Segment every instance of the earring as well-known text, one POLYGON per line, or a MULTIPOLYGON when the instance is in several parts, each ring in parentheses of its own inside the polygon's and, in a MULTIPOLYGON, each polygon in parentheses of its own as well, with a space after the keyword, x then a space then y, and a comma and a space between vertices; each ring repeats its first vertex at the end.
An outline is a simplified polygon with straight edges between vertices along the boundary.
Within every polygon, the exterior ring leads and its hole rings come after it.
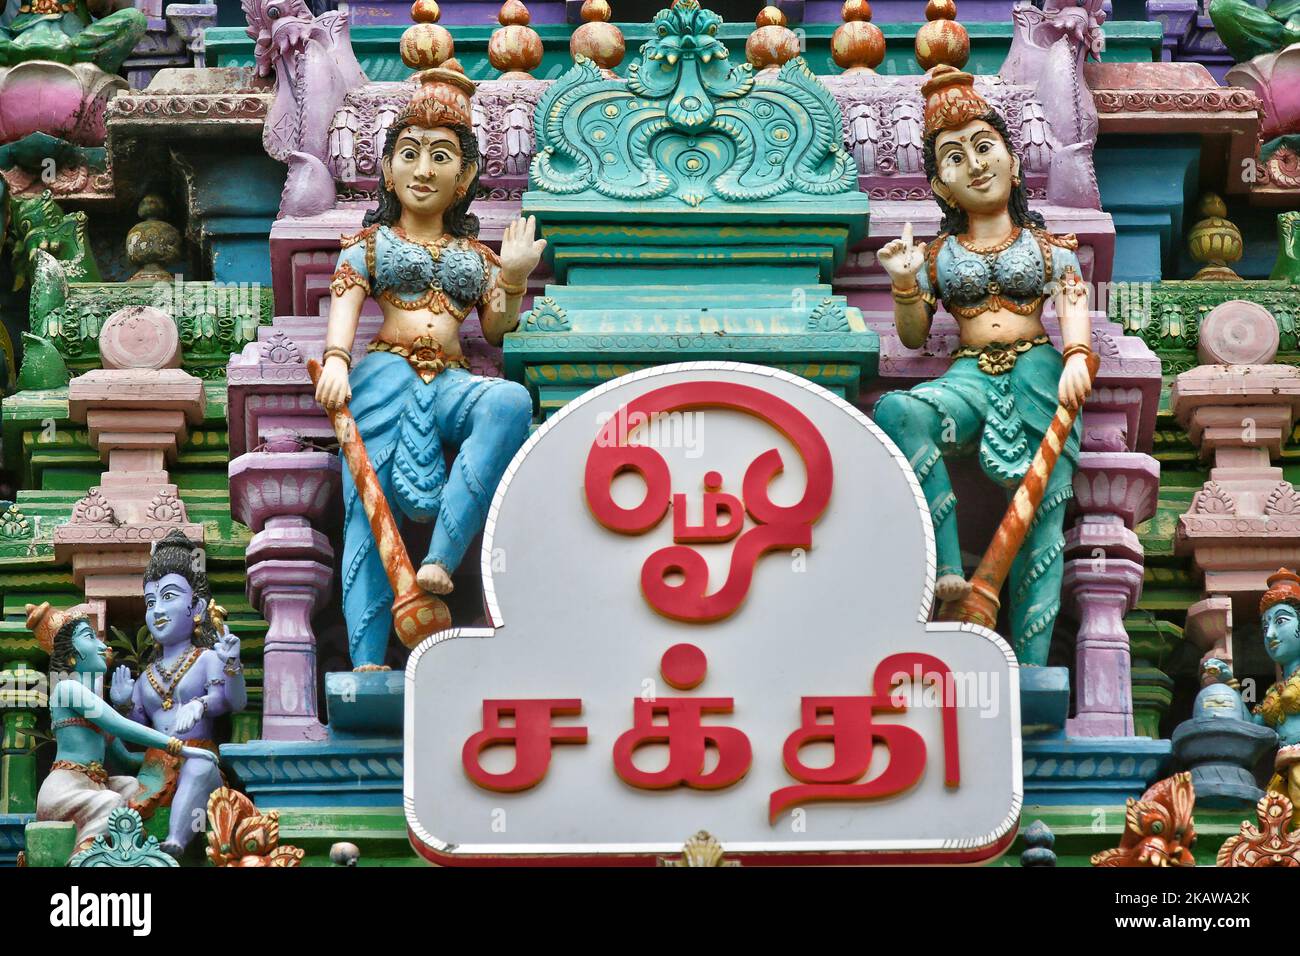
POLYGON ((384 183, 385 189, 390 192, 393 191, 393 182, 391 178, 385 176, 384 183))
POLYGON ((1012 175, 1012 183, 1013 187, 1017 187, 1021 185, 1021 178, 1017 175, 1012 175))
POLYGON ((200 636, 202 632, 201 615, 195 615, 193 619, 194 623, 193 632, 195 636, 200 636))
POLYGON ((467 188, 463 185, 459 185, 455 191, 454 198, 458 201, 464 198, 467 192, 467 188))
POLYGON ((68 668, 75 668, 77 661, 77 656, 74 654, 69 656, 68 661, 68 668))

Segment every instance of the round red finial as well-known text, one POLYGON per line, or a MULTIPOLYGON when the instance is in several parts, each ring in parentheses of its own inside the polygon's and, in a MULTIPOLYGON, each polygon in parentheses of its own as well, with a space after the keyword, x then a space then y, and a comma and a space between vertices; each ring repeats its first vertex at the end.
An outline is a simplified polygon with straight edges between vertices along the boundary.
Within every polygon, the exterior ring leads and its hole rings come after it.
POLYGON ((411 9, 411 20, 416 23, 437 23, 440 18, 440 9, 436 0, 415 0, 411 9))
POLYGON ((502 79, 530 79, 529 73, 541 63, 543 55, 543 44, 537 32, 528 26, 531 17, 523 3, 518 0, 506 0, 497 17, 502 26, 491 34, 488 46, 488 57, 493 67, 502 72, 502 79))
POLYGON ((581 16, 584 22, 574 31, 570 41, 570 51, 575 60, 579 55, 588 57, 609 76, 625 55, 625 41, 621 30, 609 22, 612 12, 607 0, 584 0, 581 10, 581 16))
POLYGON ((769 5, 761 10, 755 20, 756 28, 749 36, 746 43, 746 56, 749 63, 758 71, 778 68, 799 55, 801 51, 799 37, 786 26, 786 15, 777 7, 769 5))
POLYGON ((842 8, 842 18, 844 22, 834 33, 831 40, 831 52, 833 61, 848 73, 873 73, 885 57, 885 40, 881 30, 869 22, 872 14, 868 0, 846 0, 842 8))
POLYGON ((969 35, 964 27, 956 21, 957 10, 954 0, 929 0, 926 9, 927 22, 918 30, 915 40, 915 58, 922 68, 928 70, 937 65, 946 64, 959 68, 965 65, 969 57, 970 49, 969 35))
POLYGON ((661 658, 661 673, 668 684, 677 690, 689 690, 699 685, 705 678, 707 667, 707 660, 703 651, 695 645, 683 643, 670 647, 661 658))

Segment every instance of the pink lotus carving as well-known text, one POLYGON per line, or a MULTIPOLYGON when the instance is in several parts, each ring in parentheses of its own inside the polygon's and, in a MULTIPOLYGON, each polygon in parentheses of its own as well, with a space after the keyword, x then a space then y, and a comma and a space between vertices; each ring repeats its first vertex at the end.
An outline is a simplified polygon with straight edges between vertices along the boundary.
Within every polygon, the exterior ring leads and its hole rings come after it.
POLYGON ((42 131, 82 146, 102 146, 107 138, 104 117, 108 100, 127 87, 123 78, 106 73, 92 63, 84 62, 69 66, 49 61, 28 61, 0 70, 0 143, 14 142, 33 132, 42 131))
POLYGON ((1263 102, 1264 114, 1261 135, 1264 141, 1289 133, 1300 132, 1300 44, 1294 44, 1275 53, 1264 54, 1233 67, 1226 75, 1226 83, 1255 92, 1263 102))

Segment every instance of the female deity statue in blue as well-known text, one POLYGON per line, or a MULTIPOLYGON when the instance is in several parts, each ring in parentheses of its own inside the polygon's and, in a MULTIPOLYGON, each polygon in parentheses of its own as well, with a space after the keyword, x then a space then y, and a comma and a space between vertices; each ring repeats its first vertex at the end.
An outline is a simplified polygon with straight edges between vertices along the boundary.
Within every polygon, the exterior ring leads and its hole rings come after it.
MULTIPOLYGON (((1049 234, 1041 215, 1031 211, 1004 119, 974 90, 972 77, 948 65, 931 69, 924 86, 924 162, 943 219, 939 236, 929 244, 913 243, 910 222, 901 238, 883 246, 877 257, 891 278, 897 332, 904 347, 924 347, 939 300, 958 321, 961 340, 952 364, 941 378, 881 397, 874 410, 875 419, 907 455, 927 497, 937 539, 937 596, 943 601, 960 601, 971 588, 963 573, 953 493, 944 458, 976 454, 985 475, 1014 494, 1060 405, 1076 409, 1090 393, 1091 325, 1074 236, 1049 234), (1051 345, 1041 318, 1047 297, 1053 296, 1064 344, 1063 355, 1051 345)), ((1012 569, 1009 582, 1012 641, 1021 663, 1045 665, 1057 612, 1063 571, 1063 521, 1080 444, 1081 424, 1077 418, 1012 569)))
MULTIPOLYGON (((532 414, 531 398, 523 385, 470 374, 461 346, 458 327, 476 307, 485 339, 496 346, 516 325, 527 278, 538 263, 546 242, 535 239, 535 221, 516 220, 506 228, 499 257, 477 240, 479 220, 468 211, 479 181, 479 149, 471 121, 472 83, 459 71, 443 67, 419 72, 420 89, 388 131, 382 158, 383 181, 378 206, 367 214, 361 233, 345 239, 331 285, 332 299, 316 400, 329 411, 348 404, 380 487, 395 517, 434 525, 430 547, 416 574, 418 586, 435 595, 452 591, 452 577, 473 538, 483 529, 491 499, 507 464, 525 440, 532 414), (351 350, 365 298, 374 297, 383 313, 383 325, 354 369, 351 350), (458 449, 449 469, 444 458, 444 447, 458 449)), ((392 622, 393 592, 352 474, 344 468, 345 521, 341 572, 343 604, 353 665, 358 670, 382 669, 392 622)))

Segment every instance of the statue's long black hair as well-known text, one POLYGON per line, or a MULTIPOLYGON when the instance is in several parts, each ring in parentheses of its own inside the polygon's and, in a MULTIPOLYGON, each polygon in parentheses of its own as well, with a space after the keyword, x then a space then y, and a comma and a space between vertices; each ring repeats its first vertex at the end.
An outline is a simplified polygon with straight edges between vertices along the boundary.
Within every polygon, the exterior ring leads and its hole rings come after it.
POLYGON ((65 669, 72 670, 75 665, 73 636, 77 626, 83 622, 89 622, 89 618, 79 613, 65 621, 55 634, 50 657, 52 671, 65 669))
MULTIPOLYGON (((478 140, 472 129, 458 124, 442 122, 438 126, 454 131, 458 137, 463 164, 474 164, 477 169, 464 197, 450 207, 444 217, 444 227, 453 237, 477 239, 480 226, 478 217, 468 210, 477 192, 481 170, 478 140)), ((402 209, 400 203, 394 192, 386 187, 381 172, 378 194, 378 205, 364 215, 363 226, 375 224, 392 225, 398 222, 402 209)), ((401 118, 388 129, 382 157, 391 164, 396 142, 402 131, 419 123, 412 118, 403 122, 401 118)))
MULTIPOLYGON (((1024 175, 1018 184, 1014 184, 1008 202, 1008 213, 1013 223, 1019 226, 1030 226, 1045 228, 1045 220, 1041 214, 1030 209, 1024 175)), ((965 234, 969 227, 968 217, 965 211, 958 206, 949 205, 936 194, 935 199, 942 212, 941 232, 953 235, 965 234)), ((927 179, 932 181, 938 177, 938 167, 935 146, 938 134, 942 131, 937 130, 923 138, 923 158, 927 179)), ((993 127, 1002 138, 1009 152, 1016 156, 1005 121, 997 111, 990 110, 978 118, 993 127)), ((1020 167, 1023 175, 1023 161, 1020 167)))
MULTIPOLYGON (((177 574, 186 579, 192 588, 195 602, 201 602, 204 609, 200 629, 191 637, 194 647, 212 648, 220 637, 207 614, 206 607, 212 596, 211 588, 201 559, 204 553, 202 547, 195 544, 181 531, 173 530, 157 544, 146 568, 143 579, 144 583, 156 582, 168 574, 177 574)), ((161 647, 157 646, 154 653, 154 660, 161 656, 161 647)))

